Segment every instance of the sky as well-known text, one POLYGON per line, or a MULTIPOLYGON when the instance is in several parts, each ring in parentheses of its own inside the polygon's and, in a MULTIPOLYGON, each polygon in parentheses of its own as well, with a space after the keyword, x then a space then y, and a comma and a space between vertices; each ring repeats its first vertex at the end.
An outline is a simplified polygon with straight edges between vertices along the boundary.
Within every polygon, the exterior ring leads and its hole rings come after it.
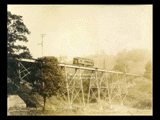
POLYGON ((14 14, 23 16, 23 21, 32 34, 26 35, 29 41, 28 43, 17 42, 16 44, 26 45, 29 49, 34 59, 42 56, 42 49, 41 45, 38 45, 42 40, 41 34, 46 34, 43 38, 43 56, 54 56, 58 57, 61 55, 66 55, 68 58, 68 60, 72 60, 76 56, 85 56, 99 53, 102 49, 107 55, 116 55, 120 51, 124 49, 128 50, 137 49, 147 49, 152 50, 152 5, 16 5, 8 5, 7 10, 14 14))

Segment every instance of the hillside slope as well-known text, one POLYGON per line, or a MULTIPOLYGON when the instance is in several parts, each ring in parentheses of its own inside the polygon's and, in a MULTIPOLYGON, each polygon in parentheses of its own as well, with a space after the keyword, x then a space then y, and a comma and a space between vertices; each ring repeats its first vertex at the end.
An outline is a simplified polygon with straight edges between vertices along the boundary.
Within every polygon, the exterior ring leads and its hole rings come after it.
POLYGON ((125 100, 124 101, 124 105, 135 108, 142 109, 152 109, 152 82, 151 80, 147 80, 143 78, 139 78, 135 79, 135 81, 136 85, 130 88, 128 88, 128 93, 129 93, 125 100))
MULTIPOLYGON (((8 95, 12 95, 13 94, 17 95, 26 103, 27 107, 41 107, 42 106, 39 100, 40 99, 37 99, 35 94, 32 94, 31 90, 32 91, 28 86, 26 82, 25 84, 21 84, 17 85, 12 84, 12 87, 11 85, 7 86, 9 89, 12 89, 12 93, 8 93, 8 95)), ((11 91, 6 91, 9 92, 11 91)))

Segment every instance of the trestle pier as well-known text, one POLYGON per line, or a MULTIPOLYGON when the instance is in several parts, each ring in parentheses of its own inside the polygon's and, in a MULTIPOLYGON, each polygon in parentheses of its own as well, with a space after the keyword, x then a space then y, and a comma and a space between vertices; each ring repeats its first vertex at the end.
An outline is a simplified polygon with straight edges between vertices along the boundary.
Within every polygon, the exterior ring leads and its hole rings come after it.
POLYGON ((100 109, 103 109, 102 103, 100 102, 105 101, 107 105, 108 103, 110 108, 112 107, 111 105, 113 100, 117 97, 119 98, 121 105, 123 105, 123 102, 128 93, 128 91, 127 89, 129 85, 128 84, 128 80, 130 80, 134 81, 134 78, 137 77, 141 77, 141 75, 135 74, 126 73, 114 71, 111 71, 102 69, 94 68, 79 66, 63 64, 58 64, 65 72, 66 83, 68 96, 68 101, 70 106, 72 106, 74 104, 74 100, 77 99, 83 104, 81 104, 84 108, 89 107, 91 102, 95 101, 100 109), (86 79, 82 79, 83 76, 85 76, 85 72, 88 71, 90 77, 89 78, 88 93, 87 91, 88 96, 87 99, 83 96, 86 95, 86 91, 84 94, 84 86, 83 88, 86 79), (79 85, 79 89, 77 91, 76 89, 79 85), (73 70, 71 74, 71 72, 69 69, 71 69, 73 70), (77 82, 79 82, 79 84, 74 84, 77 82), (71 78, 70 74, 71 75, 73 76, 71 78), (77 80, 77 76, 79 76, 78 78, 77 80), (81 91, 81 95, 80 93, 81 91))

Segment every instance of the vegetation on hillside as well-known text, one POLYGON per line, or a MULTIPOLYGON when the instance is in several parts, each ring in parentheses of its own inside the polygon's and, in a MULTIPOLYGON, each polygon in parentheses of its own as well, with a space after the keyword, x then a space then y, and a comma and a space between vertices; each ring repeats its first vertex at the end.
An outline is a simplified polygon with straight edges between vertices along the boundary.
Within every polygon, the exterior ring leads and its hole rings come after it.
POLYGON ((144 77, 148 79, 152 79, 152 65, 151 61, 148 61, 145 66, 145 68, 144 77))
POLYGON ((113 69, 113 70, 122 72, 126 73, 124 72, 129 72, 130 69, 129 68, 126 57, 127 56, 127 52, 128 51, 124 50, 122 51, 118 53, 117 52, 116 59, 116 63, 113 69))
POLYGON ((136 85, 128 89, 128 93, 129 93, 124 101, 124 104, 130 107, 141 109, 151 109, 152 107, 152 82, 144 79, 143 77, 143 79, 137 78, 135 82, 136 84, 136 85))
POLYGON ((116 64, 114 66, 113 70, 122 71, 120 72, 125 72, 125 68, 127 73, 128 72, 138 74, 144 74, 145 68, 145 64, 149 61, 151 60, 151 55, 150 51, 149 51, 145 49, 133 49, 129 51, 124 50, 119 52, 118 54, 117 52, 116 59, 116 64))

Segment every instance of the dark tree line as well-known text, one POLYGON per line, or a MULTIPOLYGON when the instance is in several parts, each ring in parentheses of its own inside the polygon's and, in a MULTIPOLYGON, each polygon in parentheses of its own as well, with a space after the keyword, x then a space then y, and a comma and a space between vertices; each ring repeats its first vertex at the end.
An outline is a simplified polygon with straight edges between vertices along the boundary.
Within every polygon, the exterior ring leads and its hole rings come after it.
POLYGON ((18 58, 32 58, 32 57, 28 48, 26 47, 28 46, 20 45, 15 45, 16 41, 28 42, 28 40, 26 36, 24 35, 29 34, 31 33, 24 23, 22 19, 22 16, 13 14, 12 13, 8 11, 7 14, 7 57, 18 58), (20 52, 21 51, 23 52, 20 52))

